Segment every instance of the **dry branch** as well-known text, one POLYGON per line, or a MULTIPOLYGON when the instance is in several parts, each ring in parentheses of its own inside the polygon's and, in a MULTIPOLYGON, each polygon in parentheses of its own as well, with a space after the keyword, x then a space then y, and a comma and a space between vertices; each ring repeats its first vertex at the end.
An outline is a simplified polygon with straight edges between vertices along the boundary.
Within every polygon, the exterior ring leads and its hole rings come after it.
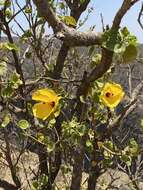
POLYGON ((39 13, 49 24, 52 28, 56 37, 59 39, 60 39, 66 44, 71 47, 72 46, 88 46, 98 44, 96 45, 101 45, 102 39, 101 35, 99 35, 95 32, 80 32, 73 28, 69 27, 62 22, 55 14, 48 1, 46 0, 41 1, 39 0, 33 0, 33 1, 35 4, 39 13))

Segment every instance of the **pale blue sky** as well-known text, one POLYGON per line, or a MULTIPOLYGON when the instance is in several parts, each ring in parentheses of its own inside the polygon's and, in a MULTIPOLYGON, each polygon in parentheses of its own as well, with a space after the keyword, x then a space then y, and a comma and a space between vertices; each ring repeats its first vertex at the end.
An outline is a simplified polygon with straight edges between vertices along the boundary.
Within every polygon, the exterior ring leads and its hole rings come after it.
MULTIPOLYGON (((92 1, 91 5, 95 8, 91 15, 89 20, 85 27, 88 28, 90 25, 95 24, 96 24, 96 30, 101 32, 102 28, 100 14, 101 13, 103 14, 105 26, 107 24, 111 25, 115 14, 121 5, 123 1, 124 0, 92 0, 92 1)), ((141 6, 141 5, 143 2, 143 0, 141 0, 133 6, 127 13, 123 19, 121 25, 122 26, 127 26, 131 33, 135 34, 137 37, 139 42, 142 43, 143 43, 143 31, 140 27, 137 21, 138 16, 141 6)))
MULTIPOLYGON (((90 26, 96 25, 95 31, 100 32, 102 31, 102 27, 100 14, 101 12, 104 18, 104 22, 105 26, 107 24, 111 25, 115 14, 121 5, 123 1, 124 0, 91 0, 91 3, 89 7, 92 6, 94 7, 94 11, 91 14, 88 21, 86 23, 82 30, 88 30, 90 26)), ((142 43, 143 43, 143 32, 139 25, 137 21, 138 16, 141 6, 141 2, 142 4, 143 0, 141 0, 137 3, 131 8, 125 16, 122 21, 121 26, 127 26, 131 33, 135 34, 137 37, 139 42, 142 43)), ((21 16, 17 19, 19 20, 21 24, 25 25, 25 29, 27 25, 27 24, 25 20, 24 20, 22 16, 21 16)), ((22 5, 25 1, 23 0, 19 0, 19 3, 22 5)), ((82 18, 86 15, 84 13, 81 18, 82 18)), ((15 25, 14 28, 18 30, 18 28, 15 28, 15 25)))

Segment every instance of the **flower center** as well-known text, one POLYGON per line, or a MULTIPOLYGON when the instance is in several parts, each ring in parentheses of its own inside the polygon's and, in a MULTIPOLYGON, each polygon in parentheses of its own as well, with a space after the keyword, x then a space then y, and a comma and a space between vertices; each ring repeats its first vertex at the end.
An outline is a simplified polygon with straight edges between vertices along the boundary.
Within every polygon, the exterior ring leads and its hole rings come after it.
POLYGON ((51 102, 50 103, 51 107, 54 107, 55 106, 55 102, 53 101, 51 102))
POLYGON ((108 92, 105 94, 107 98, 109 98, 113 96, 114 94, 110 92, 108 92))

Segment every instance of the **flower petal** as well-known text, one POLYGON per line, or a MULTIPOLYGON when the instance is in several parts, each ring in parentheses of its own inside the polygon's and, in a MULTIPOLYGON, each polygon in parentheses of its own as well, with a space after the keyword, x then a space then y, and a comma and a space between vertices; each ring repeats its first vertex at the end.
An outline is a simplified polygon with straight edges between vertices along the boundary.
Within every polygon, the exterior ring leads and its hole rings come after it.
POLYGON ((32 99, 38 101, 47 102, 56 101, 58 97, 57 95, 53 90, 45 88, 46 89, 42 89, 38 90, 32 94, 32 99))
POLYGON ((116 107, 120 102, 122 99, 124 95, 124 92, 122 88, 119 84, 113 83, 106 83, 101 93, 100 97, 104 104, 109 107, 112 108, 116 107), (107 95, 108 93, 108 97, 107 95))
POLYGON ((46 119, 47 119, 54 110, 52 106, 48 103, 37 103, 33 106, 32 111, 33 109, 33 115, 38 118, 41 119, 45 120, 46 119))

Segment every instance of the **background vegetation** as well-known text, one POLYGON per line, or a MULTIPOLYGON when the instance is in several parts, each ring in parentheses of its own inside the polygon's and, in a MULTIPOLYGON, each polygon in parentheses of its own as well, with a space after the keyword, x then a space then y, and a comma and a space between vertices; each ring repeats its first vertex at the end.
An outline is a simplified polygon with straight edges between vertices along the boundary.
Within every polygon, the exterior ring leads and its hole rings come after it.
MULTIPOLYGON (((96 33, 94 25, 87 31, 80 32, 80 28, 87 21, 92 10, 89 6, 90 0, 25 0, 23 7, 19 0, 0 0, 0 29, 1 33, 0 50, 0 121, 1 133, 0 160, 1 172, 0 187, 7 190, 17 189, 49 190, 53 189, 60 190, 68 189, 73 190, 86 189, 90 190, 99 189, 121 189, 125 188, 134 189, 142 189, 143 169, 143 157, 142 153, 143 147, 142 129, 143 125, 142 116, 142 109, 139 107, 142 99, 141 92, 143 86, 142 75, 142 49, 138 44, 136 36, 132 35, 127 27, 121 28, 120 25, 123 18, 126 14, 139 0, 124 0, 118 10, 113 20, 112 26, 104 26, 104 19, 101 14, 102 33, 96 33), (46 120, 39 119, 33 116, 33 107, 35 103, 32 99, 32 94, 38 90, 45 88, 52 89, 57 95, 61 97, 57 106, 58 110, 50 115, 46 120), (110 104, 103 103, 101 95, 106 84, 114 82, 121 84, 125 95, 121 103, 112 110, 110 104), (19 19, 19 15, 26 20, 23 24, 19 19), (81 19, 81 13, 86 12, 85 18, 81 19), (127 181, 122 181, 122 176, 126 176, 127 181), (17 26, 21 32, 15 31, 15 26, 17 26), (140 113, 134 111, 138 107, 140 113), (24 27, 27 22, 28 28, 24 27), (50 32, 49 27, 54 31, 50 32), (138 70, 135 69, 138 63, 138 70)), ((143 6, 141 8, 138 19, 139 24, 142 28, 142 18, 143 6)))

